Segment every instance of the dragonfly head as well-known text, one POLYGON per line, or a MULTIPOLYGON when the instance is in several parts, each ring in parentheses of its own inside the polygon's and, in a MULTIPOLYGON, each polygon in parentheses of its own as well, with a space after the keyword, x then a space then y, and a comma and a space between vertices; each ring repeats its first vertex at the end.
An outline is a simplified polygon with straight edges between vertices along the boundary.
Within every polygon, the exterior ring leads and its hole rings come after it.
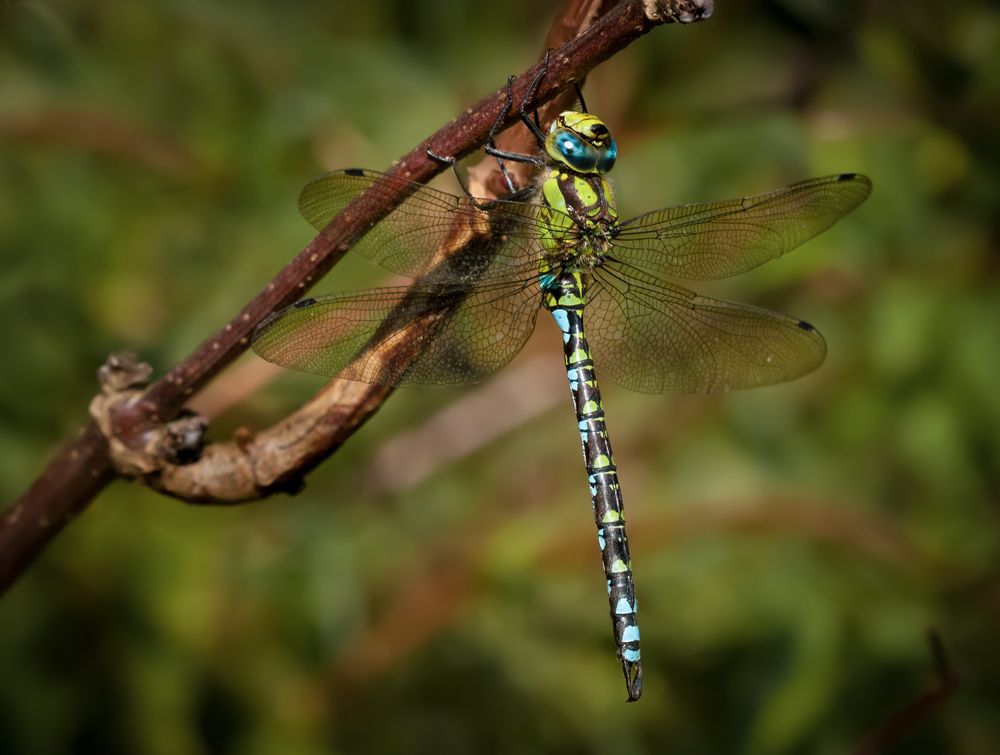
POLYGON ((544 147, 547 154, 554 161, 578 173, 604 174, 610 171, 614 166, 617 154, 617 146, 607 126, 592 113, 567 111, 560 114, 554 121, 546 138, 544 147))

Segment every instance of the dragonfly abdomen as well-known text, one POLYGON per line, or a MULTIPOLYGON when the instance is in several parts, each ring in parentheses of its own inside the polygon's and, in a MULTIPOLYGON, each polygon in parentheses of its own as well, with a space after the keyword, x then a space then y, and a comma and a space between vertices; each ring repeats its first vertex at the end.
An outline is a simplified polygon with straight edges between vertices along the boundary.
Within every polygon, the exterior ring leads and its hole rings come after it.
POLYGON ((584 331, 585 281, 583 272, 563 269, 560 273, 543 277, 543 300, 561 331, 564 344, 564 360, 578 424, 609 598, 610 611, 618 654, 622 664, 630 701, 637 700, 641 694, 642 684, 639 635, 634 587, 620 484, 606 425, 606 419, 589 345, 584 331))

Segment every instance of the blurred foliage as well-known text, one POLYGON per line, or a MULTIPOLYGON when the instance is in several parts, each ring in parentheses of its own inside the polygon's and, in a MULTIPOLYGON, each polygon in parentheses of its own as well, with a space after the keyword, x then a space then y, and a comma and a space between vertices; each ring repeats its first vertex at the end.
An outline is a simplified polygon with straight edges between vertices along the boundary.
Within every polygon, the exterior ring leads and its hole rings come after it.
MULTIPOLYGON (((827 335, 831 355, 818 373, 792 384, 721 397, 642 397, 608 386, 605 396, 629 509, 644 640, 646 697, 627 706, 613 650, 575 429, 565 400, 456 460, 441 460, 422 481, 394 486, 374 461, 389 443, 479 388, 402 391, 293 498, 222 510, 185 506, 121 481, 104 493, 0 602, 0 753, 269 753, 514 752, 843 753, 933 682, 924 629, 937 627, 962 678, 956 695, 897 742, 891 752, 985 754, 1000 748, 998 621, 1000 428, 997 186, 1000 181, 1000 15, 995 4, 772 0, 762 3, 721 2, 709 23, 661 28, 596 70, 587 85, 589 105, 614 127, 621 150, 616 184, 625 213, 688 201, 739 196, 827 172, 863 171, 876 183, 872 198, 839 226, 788 258, 710 290, 805 316, 827 335)), ((111 2, 47 1, 0 4, 0 336, 6 344, 0 388, 0 489, 8 502, 25 489, 57 441, 80 425, 104 354, 129 346, 164 371, 231 315, 312 235, 294 208, 298 188, 320 170, 354 166, 383 168, 458 112, 535 61, 555 8, 532 2, 111 2)), ((215 437, 276 420, 318 386, 310 378, 284 374, 214 422, 215 437)), ((346 259, 317 290, 357 287, 379 279, 368 264, 346 259)), ((554 331, 543 326, 524 359, 551 359, 558 392, 560 356, 554 331)))

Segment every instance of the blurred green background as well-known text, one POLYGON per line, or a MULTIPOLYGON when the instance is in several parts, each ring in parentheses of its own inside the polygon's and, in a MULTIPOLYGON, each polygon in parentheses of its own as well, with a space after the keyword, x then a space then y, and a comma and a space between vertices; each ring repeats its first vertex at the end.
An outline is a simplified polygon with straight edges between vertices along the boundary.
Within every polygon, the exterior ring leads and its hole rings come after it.
MULTIPOLYGON (((64 533, 0 603, 0 752, 188 755, 434 752, 843 753, 934 683, 924 631, 938 629, 963 680, 955 696, 893 745, 892 752, 985 754, 1000 751, 1000 511, 1000 308, 997 203, 1000 166, 1000 16, 995 3, 776 1, 720 3, 708 23, 660 28, 596 70, 586 87, 589 103, 615 130, 621 154, 614 176, 624 215, 682 202, 740 196, 827 172, 862 171, 874 179, 873 197, 838 226, 791 256, 707 291, 804 316, 826 334, 831 354, 820 371, 795 383, 718 397, 641 396, 608 385, 604 394, 630 518, 644 641, 645 697, 628 706, 613 648, 584 475, 555 332, 545 320, 522 356, 493 382, 464 389, 405 389, 312 477, 302 495, 233 508, 191 507, 119 481, 64 533)), ((0 375, 0 489, 6 502, 23 492, 59 441, 81 424, 104 355, 131 346, 162 373, 237 311, 312 235, 294 207, 298 189, 321 170, 358 166, 380 169, 537 57, 558 3, 509 2, 52 2, 0 4, 0 337, 6 345, 0 375)), ((273 423, 320 387, 315 378, 267 371, 250 355, 224 374, 199 406, 217 412, 213 437, 273 423)), ((376 283, 385 276, 364 261, 346 260, 315 290, 323 292, 376 283)))

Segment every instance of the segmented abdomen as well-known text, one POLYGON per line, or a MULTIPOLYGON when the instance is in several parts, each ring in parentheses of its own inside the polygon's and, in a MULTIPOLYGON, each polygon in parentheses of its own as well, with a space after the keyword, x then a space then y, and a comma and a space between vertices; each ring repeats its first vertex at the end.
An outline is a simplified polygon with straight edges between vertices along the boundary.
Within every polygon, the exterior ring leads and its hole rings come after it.
POLYGON ((563 334, 565 363, 580 434, 609 597, 610 610, 616 644, 628 687, 630 700, 637 699, 641 692, 641 675, 639 638, 633 580, 620 485, 606 426, 606 420, 593 363, 583 326, 583 313, 586 293, 583 272, 566 270, 542 276, 543 300, 563 334))

